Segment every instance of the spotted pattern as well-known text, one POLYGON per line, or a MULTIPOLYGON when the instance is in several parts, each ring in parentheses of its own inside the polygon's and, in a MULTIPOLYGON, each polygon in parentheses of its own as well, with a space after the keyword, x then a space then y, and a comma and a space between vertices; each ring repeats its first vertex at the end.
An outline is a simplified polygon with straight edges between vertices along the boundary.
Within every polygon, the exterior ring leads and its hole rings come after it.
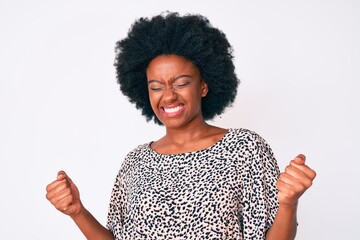
POLYGON ((107 227, 113 232, 115 239, 261 239, 265 239, 265 233, 272 224, 278 208, 276 183, 279 173, 277 163, 269 146, 257 133, 244 129, 229 129, 225 136, 211 147, 198 151, 180 154, 159 154, 152 150, 149 143, 139 146, 127 155, 117 176, 111 197, 109 209, 107 227))

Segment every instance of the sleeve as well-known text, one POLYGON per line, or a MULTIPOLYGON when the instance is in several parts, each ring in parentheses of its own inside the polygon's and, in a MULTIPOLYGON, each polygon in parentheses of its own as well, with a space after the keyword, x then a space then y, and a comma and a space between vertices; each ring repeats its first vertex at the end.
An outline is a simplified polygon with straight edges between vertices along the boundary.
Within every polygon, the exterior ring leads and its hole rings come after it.
POLYGON ((137 159, 136 157, 144 148, 145 144, 139 146, 127 154, 124 160, 116 177, 114 185, 112 191, 108 211, 107 222, 106 226, 113 234, 116 239, 122 239, 125 233, 124 226, 126 222, 127 213, 129 206, 127 206, 129 197, 128 192, 131 185, 131 173, 134 171, 133 166, 133 162, 137 159))
POLYGON ((123 175, 124 175, 122 170, 121 168, 116 178, 112 191, 110 199, 110 202, 108 210, 107 223, 106 225, 109 230, 113 233, 114 237, 117 237, 114 239, 121 239, 123 229, 124 219, 124 211, 125 193, 125 189, 123 175))
POLYGON ((244 239, 265 239, 265 235, 267 231, 273 224, 278 207, 278 202, 277 195, 278 191, 276 185, 280 172, 277 162, 271 149, 267 142, 257 134, 253 133, 251 147, 249 147, 250 153, 247 161, 245 174, 247 175, 243 197, 244 207, 243 211, 244 217, 244 239))

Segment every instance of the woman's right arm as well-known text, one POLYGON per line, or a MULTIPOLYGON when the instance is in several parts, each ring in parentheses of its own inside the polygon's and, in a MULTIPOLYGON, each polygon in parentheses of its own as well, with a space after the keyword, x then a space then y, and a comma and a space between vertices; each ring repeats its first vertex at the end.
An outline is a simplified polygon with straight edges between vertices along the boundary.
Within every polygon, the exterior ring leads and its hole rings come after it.
POLYGON ((58 173, 57 179, 51 183, 45 188, 47 192, 46 197, 59 211, 71 217, 88 240, 114 240, 113 233, 99 223, 92 215, 82 204, 80 200, 80 195, 77 187, 67 175, 63 170, 58 173))

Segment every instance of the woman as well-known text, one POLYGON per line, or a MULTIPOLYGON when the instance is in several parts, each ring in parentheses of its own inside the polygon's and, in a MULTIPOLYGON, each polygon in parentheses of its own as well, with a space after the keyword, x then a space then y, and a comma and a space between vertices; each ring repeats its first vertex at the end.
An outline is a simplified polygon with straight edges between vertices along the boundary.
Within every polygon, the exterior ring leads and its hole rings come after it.
POLYGON ((149 19, 142 18, 135 22, 125 39, 118 42, 116 48, 117 52, 115 65, 120 89, 148 120, 153 120, 166 128, 165 136, 156 141, 138 146, 126 156, 115 182, 110 203, 107 226, 103 227, 86 209, 80 201, 78 189, 65 172, 60 171, 56 180, 47 186, 47 198, 57 209, 71 217, 88 239, 210 239, 294 239, 297 225, 296 215, 298 199, 311 185, 316 173, 305 164, 305 156, 301 154, 291 161, 281 175, 270 147, 258 134, 245 129, 225 129, 209 125, 206 121, 222 113, 235 99, 238 83, 233 62, 232 49, 224 34, 212 26, 207 19, 199 15, 180 16, 176 13, 166 13, 149 19))

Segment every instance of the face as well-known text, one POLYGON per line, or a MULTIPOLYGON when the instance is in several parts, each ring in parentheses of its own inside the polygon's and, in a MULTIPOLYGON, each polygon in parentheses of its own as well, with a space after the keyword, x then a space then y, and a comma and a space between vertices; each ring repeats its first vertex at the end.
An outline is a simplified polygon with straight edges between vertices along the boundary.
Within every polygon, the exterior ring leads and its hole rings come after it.
POLYGON ((168 128, 178 128, 187 126, 189 124, 195 124, 199 122, 203 123, 203 119, 201 109, 201 101, 202 97, 206 96, 208 89, 207 84, 201 78, 198 68, 188 60, 178 55, 160 55, 152 60, 149 64, 146 73, 147 77, 150 102, 154 112, 160 121, 168 128))

